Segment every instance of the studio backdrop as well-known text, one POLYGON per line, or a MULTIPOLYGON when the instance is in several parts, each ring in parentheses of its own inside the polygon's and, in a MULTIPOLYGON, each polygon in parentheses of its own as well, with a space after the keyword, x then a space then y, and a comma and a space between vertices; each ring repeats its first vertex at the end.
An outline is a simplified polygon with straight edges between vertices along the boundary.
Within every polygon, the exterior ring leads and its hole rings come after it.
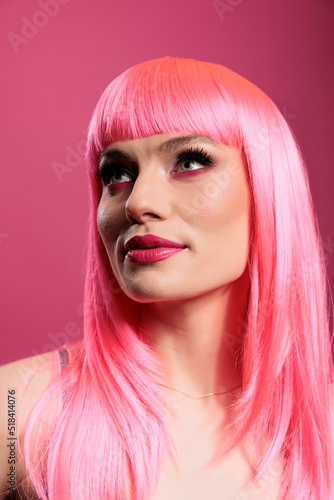
POLYGON ((263 89, 276 103, 290 125, 299 143, 307 165, 315 208, 319 221, 330 280, 334 286, 333 127, 333 47, 334 3, 330 0, 170 0, 166 1, 66 0, 2 0, 0 4, 1 48, 1 179, 0 183, 1 339, 0 359, 2 363, 56 349, 65 342, 79 340, 82 334, 82 312, 85 250, 88 204, 84 152, 87 127, 95 104, 108 83, 127 68, 145 60, 166 56, 186 57, 222 64, 239 73, 263 89))

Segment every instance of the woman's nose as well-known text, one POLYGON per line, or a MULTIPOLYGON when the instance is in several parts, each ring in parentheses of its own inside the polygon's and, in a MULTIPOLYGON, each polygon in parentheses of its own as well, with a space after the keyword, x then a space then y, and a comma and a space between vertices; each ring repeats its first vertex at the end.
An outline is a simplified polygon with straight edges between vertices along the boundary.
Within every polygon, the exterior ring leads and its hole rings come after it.
POLYGON ((142 223, 151 219, 158 219, 165 220, 170 215, 170 186, 168 180, 158 171, 152 172, 152 171, 147 173, 139 173, 137 178, 134 183, 131 193, 128 198, 125 207, 126 217, 131 222, 140 222, 142 223))

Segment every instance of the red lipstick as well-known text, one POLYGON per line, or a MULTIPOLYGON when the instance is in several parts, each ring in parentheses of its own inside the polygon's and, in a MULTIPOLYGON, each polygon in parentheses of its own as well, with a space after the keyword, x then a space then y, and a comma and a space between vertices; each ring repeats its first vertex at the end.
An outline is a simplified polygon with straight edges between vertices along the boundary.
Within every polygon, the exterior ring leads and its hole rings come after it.
POLYGON ((155 235, 148 234, 144 236, 135 236, 125 243, 126 257, 133 262, 138 263, 152 263, 167 259, 169 257, 183 250, 187 246, 160 237, 155 235))

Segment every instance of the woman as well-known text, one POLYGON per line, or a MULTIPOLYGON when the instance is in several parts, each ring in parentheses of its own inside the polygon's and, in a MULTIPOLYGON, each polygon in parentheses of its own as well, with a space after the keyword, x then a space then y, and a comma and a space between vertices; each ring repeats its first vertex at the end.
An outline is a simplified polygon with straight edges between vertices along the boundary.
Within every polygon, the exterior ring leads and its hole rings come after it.
MULTIPOLYGON (((19 437, 25 445, 17 479, 28 482, 27 491, 45 499, 132 499, 315 500, 333 499, 333 416, 330 398, 333 375, 326 297, 325 267, 305 170, 290 129, 272 101, 250 82, 217 64, 167 57, 134 66, 115 79, 104 92, 94 112, 89 129, 87 153, 91 203, 84 316, 84 341, 61 352, 63 369, 57 377, 57 353, 52 353, 26 390, 27 405, 21 411, 19 437)), ((33 362, 24 360, 2 370, 8 388, 22 385, 22 374, 33 362)))

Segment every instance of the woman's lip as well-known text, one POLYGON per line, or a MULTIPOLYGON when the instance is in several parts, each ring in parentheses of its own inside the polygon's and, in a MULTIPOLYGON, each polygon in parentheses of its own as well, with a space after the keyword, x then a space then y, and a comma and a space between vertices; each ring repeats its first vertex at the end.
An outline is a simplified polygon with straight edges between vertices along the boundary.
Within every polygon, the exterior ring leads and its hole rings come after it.
POLYGON ((184 246, 178 247, 163 247, 147 248, 143 248, 139 249, 139 248, 129 250, 126 255, 126 258, 133 262, 141 264, 152 263, 164 260, 181 251, 185 248, 184 246))
POLYGON ((126 242, 124 247, 126 251, 134 250, 153 249, 184 249, 187 245, 180 244, 170 240, 152 234, 148 234, 143 236, 136 236, 132 238, 126 242))

